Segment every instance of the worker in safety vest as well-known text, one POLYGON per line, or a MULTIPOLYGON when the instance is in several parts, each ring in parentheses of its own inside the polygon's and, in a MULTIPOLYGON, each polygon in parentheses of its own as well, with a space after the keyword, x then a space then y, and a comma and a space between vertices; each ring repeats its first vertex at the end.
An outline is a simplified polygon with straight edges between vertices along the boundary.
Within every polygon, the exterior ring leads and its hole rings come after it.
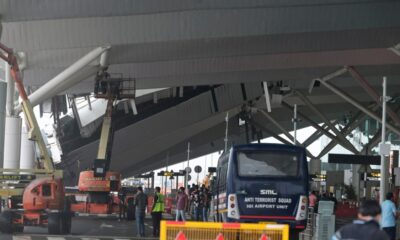
POLYGON ((160 187, 156 187, 155 190, 154 202, 153 203, 152 211, 153 229, 153 236, 155 237, 159 237, 160 233, 160 223, 162 218, 162 214, 164 211, 164 194, 163 196, 160 192, 160 187))

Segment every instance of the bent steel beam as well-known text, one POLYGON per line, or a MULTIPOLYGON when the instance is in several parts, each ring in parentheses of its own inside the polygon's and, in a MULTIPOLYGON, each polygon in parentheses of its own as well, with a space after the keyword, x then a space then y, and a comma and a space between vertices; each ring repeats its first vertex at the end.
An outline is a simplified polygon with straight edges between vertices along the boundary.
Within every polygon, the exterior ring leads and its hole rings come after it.
MULTIPOLYGON (((264 132, 265 132, 279 141, 285 144, 291 145, 294 144, 290 141, 280 136, 267 128, 261 124, 253 120, 250 120, 250 123, 255 126, 262 130, 264 132)), ((306 153, 308 157, 313 158, 314 158, 313 154, 312 155, 306 147, 306 153)))
MULTIPOLYGON (((34 106, 45 100, 54 96, 76 84, 80 81, 86 78, 76 77, 77 75, 87 77, 88 72, 92 74, 99 70, 99 65, 95 72, 87 70, 83 75, 79 72, 99 57, 105 52, 109 50, 111 46, 106 46, 104 47, 99 47, 93 50, 74 63, 56 76, 30 95, 29 99, 33 106, 34 106)), ((106 64, 106 55, 103 55, 100 61, 101 64, 106 64)))
MULTIPOLYGON (((380 94, 368 83, 354 67, 355 66, 347 66, 346 68, 350 74, 359 85, 371 96, 376 103, 381 104, 380 94)), ((400 119, 398 115, 388 106, 387 107, 387 113, 397 126, 399 126, 400 124, 400 119)))
MULTIPOLYGON (((315 122, 305 115, 300 112, 298 113, 301 117, 301 118, 310 123, 311 126, 315 128, 320 132, 332 139, 334 141, 339 143, 345 148, 354 153, 358 153, 358 150, 354 148, 354 146, 350 143, 351 146, 349 146, 349 143, 341 141, 343 140, 339 138, 340 137, 334 135, 324 128, 320 126, 315 122)), ((291 110, 292 110, 292 107, 288 104, 286 102, 282 102, 282 106, 283 106, 291 110)))
POLYGON ((341 140, 340 141, 341 145, 345 145, 344 147, 348 148, 351 152, 359 153, 358 152, 358 150, 347 140, 345 136, 343 136, 340 132, 329 120, 322 112, 318 110, 310 100, 299 91, 295 90, 295 94, 300 97, 301 100, 318 116, 329 128, 331 130, 335 133, 336 137, 341 140))
MULTIPOLYGON (((334 85, 324 80, 320 79, 317 80, 327 88, 351 104, 355 107, 363 112, 372 118, 381 123, 382 123, 382 119, 376 114, 372 111, 342 91, 334 85)), ((400 135, 400 129, 395 127, 391 124, 387 123, 386 125, 389 130, 399 135, 400 135)))
MULTIPOLYGON (((359 111, 353 118, 350 123, 345 126, 342 130, 341 132, 345 135, 347 135, 351 133, 358 125, 359 127, 360 122, 365 120, 367 117, 367 115, 361 111, 359 111)), ((333 148, 335 147, 336 143, 337 142, 332 141, 320 152, 319 157, 321 157, 326 154, 333 148)), ((376 111, 378 109, 379 105, 377 104, 373 104, 368 108, 372 108, 373 111, 376 111)), ((360 152, 363 153, 363 151, 360 152)))

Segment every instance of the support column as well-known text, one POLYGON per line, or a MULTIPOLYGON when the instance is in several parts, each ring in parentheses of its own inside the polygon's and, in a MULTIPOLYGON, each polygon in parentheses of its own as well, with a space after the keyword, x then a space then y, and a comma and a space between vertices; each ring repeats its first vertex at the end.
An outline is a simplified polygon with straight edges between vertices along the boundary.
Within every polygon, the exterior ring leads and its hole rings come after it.
POLYGON ((354 189, 357 196, 357 200, 360 200, 360 175, 358 171, 360 166, 361 165, 353 164, 352 165, 352 186, 354 189))
POLYGON ((28 139, 28 133, 25 123, 22 127, 20 142, 21 146, 20 163, 19 167, 21 168, 19 169, 34 169, 35 167, 35 158, 36 160, 35 147, 34 142, 28 139))
POLYGON ((3 167, 4 155, 4 139, 5 133, 4 135, 5 127, 6 105, 7 89, 7 83, 3 81, 0 81, 0 165, 1 169, 3 167))
POLYGON ((19 168, 21 140, 21 129, 22 121, 20 117, 15 117, 9 116, 11 117, 6 117, 6 121, 4 151, 4 161, 3 168, 10 169, 17 169, 19 168))

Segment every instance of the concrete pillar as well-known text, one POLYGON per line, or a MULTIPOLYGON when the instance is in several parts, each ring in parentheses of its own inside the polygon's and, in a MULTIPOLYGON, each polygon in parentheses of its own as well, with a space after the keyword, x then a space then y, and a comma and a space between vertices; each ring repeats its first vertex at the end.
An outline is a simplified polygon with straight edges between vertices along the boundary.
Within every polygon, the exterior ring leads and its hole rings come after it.
POLYGON ((354 164, 352 166, 352 185, 354 189, 357 196, 357 200, 359 200, 361 195, 360 194, 360 174, 358 172, 360 165, 354 164))
POLYGON ((4 134, 5 128, 6 106, 7 90, 7 83, 3 81, 0 81, 0 165, 1 169, 3 167, 4 153, 4 140, 5 132, 4 134))
POLYGON ((35 147, 34 142, 28 139, 28 132, 25 123, 22 127, 21 136, 21 148, 20 165, 20 169, 33 169, 35 166, 35 158, 36 160, 35 147))
POLYGON ((21 132, 21 126, 22 122, 21 118, 17 117, 6 117, 5 131, 4 158, 4 162, 3 166, 4 168, 13 169, 19 169, 20 154, 21 132))

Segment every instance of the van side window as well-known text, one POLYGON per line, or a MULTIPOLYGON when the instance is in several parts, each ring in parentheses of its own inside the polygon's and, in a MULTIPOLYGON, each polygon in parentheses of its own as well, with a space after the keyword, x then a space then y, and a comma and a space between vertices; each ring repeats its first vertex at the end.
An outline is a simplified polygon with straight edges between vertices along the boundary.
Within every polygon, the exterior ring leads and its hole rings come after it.
POLYGON ((42 185, 42 196, 51 196, 51 185, 49 184, 46 184, 42 185))
POLYGON ((226 191, 226 180, 227 176, 228 164, 229 154, 225 154, 227 155, 222 156, 219 162, 218 181, 218 191, 221 193, 226 191))

